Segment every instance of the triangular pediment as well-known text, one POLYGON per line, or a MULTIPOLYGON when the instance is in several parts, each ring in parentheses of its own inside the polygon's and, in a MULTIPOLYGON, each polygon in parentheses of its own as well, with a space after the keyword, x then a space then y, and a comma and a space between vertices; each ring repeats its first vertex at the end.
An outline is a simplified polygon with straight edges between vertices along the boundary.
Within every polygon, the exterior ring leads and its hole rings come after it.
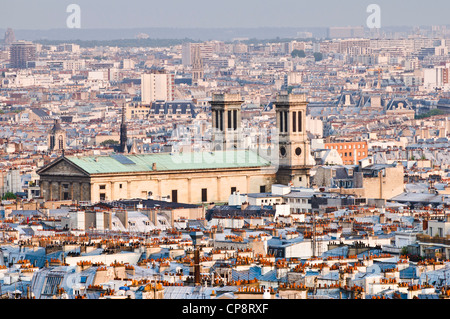
POLYGON ((48 175, 69 176, 90 176, 87 172, 77 166, 70 161, 63 157, 61 157, 45 166, 36 172, 40 175, 48 175))

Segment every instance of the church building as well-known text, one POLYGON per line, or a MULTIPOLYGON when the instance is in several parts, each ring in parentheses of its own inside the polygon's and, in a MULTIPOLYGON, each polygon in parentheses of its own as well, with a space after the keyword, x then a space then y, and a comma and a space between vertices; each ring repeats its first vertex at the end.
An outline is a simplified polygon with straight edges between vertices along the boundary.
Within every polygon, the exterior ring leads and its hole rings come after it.
MULTIPOLYGON (((309 186, 309 171, 312 161, 305 127, 306 99, 305 95, 279 95, 274 103, 276 108, 279 145, 272 145, 276 154, 276 160, 271 161, 250 150, 240 149, 237 143, 241 126, 241 106, 243 102, 238 94, 213 94, 211 103, 213 136, 211 151, 174 153, 158 153, 136 154, 116 153, 104 156, 62 156, 38 170, 41 192, 45 200, 68 200, 96 202, 138 198, 168 199, 169 201, 194 204, 216 202, 227 202, 230 194, 236 191, 243 193, 269 192, 274 183, 290 184, 296 186, 309 186)), ((126 126, 122 124, 122 129, 126 132, 126 126)))

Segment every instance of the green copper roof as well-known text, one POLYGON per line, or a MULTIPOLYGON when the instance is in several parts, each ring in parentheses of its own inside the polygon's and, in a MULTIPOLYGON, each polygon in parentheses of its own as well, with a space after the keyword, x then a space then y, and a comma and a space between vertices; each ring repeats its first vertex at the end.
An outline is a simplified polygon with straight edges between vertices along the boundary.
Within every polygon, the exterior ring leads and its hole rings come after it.
POLYGON ((247 150, 233 150, 229 151, 201 152, 177 153, 173 154, 167 153, 143 154, 129 155, 117 154, 113 154, 109 156, 92 156, 84 157, 70 156, 65 158, 90 174, 114 173, 137 172, 145 172, 152 171, 153 163, 156 163, 156 171, 186 170, 214 169, 256 167, 270 166, 270 162, 264 159, 255 153, 247 150))

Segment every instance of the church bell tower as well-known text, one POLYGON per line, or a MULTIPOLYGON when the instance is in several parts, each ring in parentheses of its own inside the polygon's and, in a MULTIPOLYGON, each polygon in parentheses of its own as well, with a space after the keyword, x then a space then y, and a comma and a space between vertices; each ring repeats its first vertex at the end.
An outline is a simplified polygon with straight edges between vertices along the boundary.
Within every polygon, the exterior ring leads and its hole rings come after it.
POLYGON ((235 150, 239 148, 241 127, 241 106, 243 102, 239 94, 222 93, 218 94, 213 94, 211 103, 212 119, 212 151, 227 150, 235 150))
POLYGON ((274 103, 276 114, 276 123, 278 135, 279 167, 277 173, 277 182, 281 184, 296 186, 309 187, 309 172, 312 166, 310 150, 310 143, 307 136, 306 127, 306 111, 307 103, 305 94, 278 94, 274 103))
POLYGON ((66 147, 66 133, 62 128, 59 119, 55 119, 54 125, 50 131, 49 130, 48 139, 48 150, 51 151, 64 151, 66 147))
POLYGON ((125 104, 122 108, 122 115, 120 129, 120 153, 126 153, 128 152, 127 143, 128 139, 127 134, 126 113, 126 111, 125 104))

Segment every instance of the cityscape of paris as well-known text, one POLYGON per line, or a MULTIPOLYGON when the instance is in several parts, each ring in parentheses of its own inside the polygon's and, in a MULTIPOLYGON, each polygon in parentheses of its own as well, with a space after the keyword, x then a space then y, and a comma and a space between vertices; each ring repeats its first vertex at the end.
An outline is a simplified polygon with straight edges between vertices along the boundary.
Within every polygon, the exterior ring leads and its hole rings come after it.
POLYGON ((140 300, 149 307, 177 317, 196 316, 274 317, 319 302, 348 302, 350 307, 364 300, 411 300, 415 303, 450 299, 450 29, 448 14, 450 3, 444 1, 334 1, 252 0, 234 1, 179 0, 153 1, 22 0, 11 2, 0 0, 0 304, 17 300, 16 306, 40 299, 53 307, 69 301, 76 306, 83 300, 109 300, 111 308, 140 300))

